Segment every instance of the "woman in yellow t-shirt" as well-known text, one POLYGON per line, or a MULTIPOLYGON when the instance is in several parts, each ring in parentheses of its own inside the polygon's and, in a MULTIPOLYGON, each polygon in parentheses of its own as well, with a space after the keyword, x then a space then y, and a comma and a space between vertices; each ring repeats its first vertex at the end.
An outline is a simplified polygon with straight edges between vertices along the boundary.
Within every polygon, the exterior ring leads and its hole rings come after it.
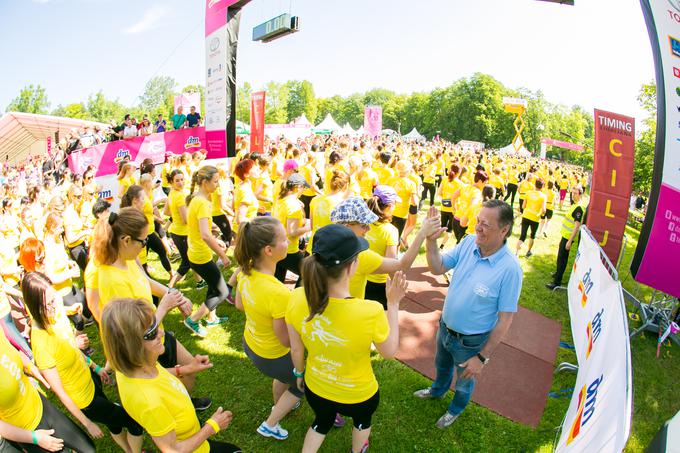
POLYGON ((532 257, 532 249, 541 217, 546 213, 547 198, 546 194, 542 191, 544 183, 541 178, 536 178, 534 184, 534 190, 530 190, 526 193, 523 205, 523 212, 520 237, 516 247, 516 255, 519 255, 520 250, 524 242, 527 238, 527 231, 531 230, 528 242, 528 249, 525 257, 532 257))
POLYGON ((234 190, 234 232, 238 232, 238 228, 240 223, 252 220, 256 217, 259 206, 259 201, 254 193, 252 181, 258 177, 258 170, 253 160, 249 159, 244 159, 237 164, 233 172, 235 176, 240 182, 237 183, 234 190))
POLYGON ((442 228, 446 228, 440 247, 443 250, 449 239, 450 235, 453 231, 454 223, 454 218, 453 214, 455 205, 455 201, 452 196, 461 188, 463 183, 459 180, 460 167, 456 162, 450 166, 448 174, 442 181, 438 189, 438 194, 441 198, 441 206, 440 210, 441 224, 442 228))
POLYGON ((64 242, 68 250, 71 257, 78 265, 82 272, 84 271, 88 258, 88 250, 86 241, 90 234, 89 228, 84 223, 80 214, 80 205, 83 195, 83 190, 80 186, 72 185, 67 194, 67 200, 64 212, 62 214, 64 233, 64 242))
POLYGON ((391 181, 380 181, 381 184, 391 185, 395 190, 399 199, 394 209, 392 216, 392 223, 398 230, 401 237, 407 222, 408 217, 411 204, 417 205, 418 201, 418 188, 416 183, 408 177, 412 170, 411 164, 408 161, 402 160, 396 164, 397 172, 397 176, 391 181))
POLYGON ((119 406, 111 402, 103 393, 102 384, 111 384, 108 373, 83 354, 69 342, 54 333, 49 314, 55 309, 52 301, 56 294, 45 275, 35 272, 30 272, 25 275, 22 281, 22 290, 24 300, 33 320, 33 328, 31 332, 31 341, 35 354, 35 362, 53 391, 71 415, 81 423, 93 438, 103 438, 103 432, 94 422, 102 423, 107 426, 115 442, 126 452, 141 452, 143 429, 119 406), (124 427, 128 430, 128 434, 122 432, 124 427))
POLYGON ((343 200, 347 198, 349 182, 349 176, 346 171, 338 170, 334 170, 331 177, 330 188, 332 192, 328 195, 319 195, 312 200, 310 207, 310 216, 311 232, 312 236, 306 249, 311 250, 313 243, 313 234, 320 228, 331 223, 330 216, 333 209, 343 200))
POLYGON ((477 198, 470 204, 460 220, 461 228, 465 228, 465 235, 471 234, 475 234, 475 230, 477 222, 477 217, 483 206, 483 203, 496 197, 495 187, 491 185, 485 185, 482 190, 481 194, 481 198, 477 198))
POLYGON ((256 161, 259 168, 259 176, 253 183, 255 187, 254 191, 259 202, 258 211, 258 215, 271 215, 273 202, 273 184, 270 178, 270 172, 269 168, 271 164, 271 158, 268 156, 259 156, 256 161))
POLYGON ((318 230, 315 235, 313 254, 303 262, 304 286, 293 291, 286 315, 295 375, 298 379, 298 387, 302 389, 304 377, 305 397, 316 416, 305 437, 303 451, 317 451, 332 427, 337 413, 352 417, 354 428, 352 432, 352 451, 358 452, 367 447, 373 413, 378 408, 379 396, 378 384, 371 366, 371 344, 386 358, 393 358, 397 351, 399 342, 398 306, 406 291, 407 283, 401 272, 396 273, 387 290, 387 313, 379 303, 353 297, 350 292, 350 280, 358 265, 357 255, 370 247, 366 240, 358 237, 347 227, 340 225, 328 225, 318 230))
MULTIPOLYGON (((219 408, 201 428, 189 395, 179 379, 160 365, 159 360, 167 347, 163 344, 164 332, 154 315, 152 307, 145 301, 137 299, 120 299, 106 306, 102 314, 102 338, 106 354, 115 371, 121 402, 127 413, 147 431, 160 451, 189 451, 201 453, 215 452, 237 452, 242 451, 236 446, 207 439, 231 424, 232 413, 219 408)), ((208 368, 212 366, 207 356, 198 356, 208 368)))
POLYGON ((237 238, 235 250, 235 257, 240 267, 236 296, 236 307, 245 312, 246 318, 243 341, 244 351, 261 373, 273 379, 272 388, 274 405, 268 418, 256 430, 263 436, 283 440, 287 438, 288 432, 280 426, 279 421, 297 405, 303 393, 297 388, 289 346, 289 339, 284 317, 291 291, 274 277, 277 263, 287 256, 288 238, 282 224, 277 219, 270 217, 258 217, 252 221, 244 224, 237 238))
POLYGON ((229 266, 230 262, 226 255, 226 245, 212 235, 212 208, 211 195, 217 188, 219 184, 219 175, 216 167, 207 165, 202 167, 193 175, 190 194, 185 198, 188 205, 187 219, 188 233, 188 249, 187 254, 191 269, 203 278, 207 282, 208 287, 204 303, 190 316, 185 319, 184 324, 197 335, 204 337, 208 334, 200 320, 207 315, 206 326, 211 327, 227 322, 227 317, 218 317, 216 313, 216 307, 230 297, 231 289, 227 285, 218 266, 213 260, 213 252, 217 254, 224 266, 229 266))
POLYGON ((213 223, 217 226, 221 233, 222 240, 228 248, 232 242, 233 236, 233 231, 227 215, 233 219, 234 213, 231 208, 232 204, 230 197, 233 192, 233 184, 226 171, 227 167, 226 163, 222 163, 217 165, 219 177, 219 181, 217 189, 211 194, 212 210, 212 217, 213 223))
POLYGON ((546 196, 546 209, 545 213, 541 216, 541 220, 538 234, 547 237, 546 231, 551 220, 553 215, 554 209, 554 202, 557 194, 555 191, 554 182, 551 180, 547 182, 546 188, 544 186, 543 192, 546 196))
POLYGON ((24 370, 29 370, 31 374, 47 387, 48 384, 32 362, 23 354, 14 349, 1 331, 0 332, 0 369, 0 435, 14 445, 17 449, 31 452, 62 451, 64 447, 80 452, 95 453, 94 443, 84 432, 35 388, 24 373, 24 370))
MULTIPOLYGON (((161 298, 156 311, 156 317, 159 323, 172 308, 179 307, 183 315, 187 316, 191 311, 191 302, 176 290, 172 290, 150 278, 136 261, 140 251, 145 245, 148 229, 148 223, 143 213, 135 208, 127 207, 100 219, 95 229, 93 256, 98 264, 98 281, 100 305, 101 311, 114 300, 121 298, 134 298, 143 300, 153 309, 153 294, 161 298)), ((197 373, 206 369, 200 356, 193 357, 170 332, 165 332, 163 339, 165 351, 158 360, 161 366, 169 369, 180 378, 190 392, 193 387, 197 373)), ((198 410, 206 409, 210 404, 209 398, 194 398, 194 404, 198 410)))
MULTIPOLYGON (((299 199, 303 191, 308 185, 304 177, 301 174, 295 173, 289 176, 280 194, 274 210, 272 216, 278 219, 284 226, 289 242, 286 257, 277 263, 275 276, 280 282, 284 282, 288 270, 299 276, 301 275, 300 270, 300 263, 305 256, 305 252, 301 251, 299 243, 301 237, 311 230, 311 223, 305 218, 304 207, 302 203, 299 199)), ((296 286, 301 285, 301 278, 298 278, 296 286)))
POLYGON ((134 173, 135 169, 134 165, 130 162, 126 162, 121 166, 117 176, 118 186, 119 184, 118 197, 121 200, 127 191, 129 187, 135 183, 134 173))

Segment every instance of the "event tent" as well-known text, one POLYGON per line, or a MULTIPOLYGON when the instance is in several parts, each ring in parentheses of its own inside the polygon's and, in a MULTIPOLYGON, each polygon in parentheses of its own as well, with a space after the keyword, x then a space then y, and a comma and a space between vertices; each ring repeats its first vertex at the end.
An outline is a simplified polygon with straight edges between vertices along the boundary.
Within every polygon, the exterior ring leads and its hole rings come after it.
POLYGON ((513 144, 510 144, 498 150, 497 153, 501 155, 512 154, 517 154, 518 156, 522 156, 526 157, 531 156, 531 152, 529 151, 523 146, 517 151, 515 151, 513 144))
POLYGON ((352 136, 356 134, 356 132, 351 126, 348 122, 341 128, 342 129, 338 132, 342 135, 348 135, 352 136))
POLYGON ((395 131, 392 129, 383 129, 381 133, 382 135, 386 135, 390 136, 394 135, 398 135, 397 131, 395 131))
POLYGON ((38 155, 46 153, 47 147, 47 138, 51 137, 54 147, 55 133, 65 137, 72 129, 84 126, 98 126, 103 129, 110 127, 107 124, 77 119, 27 113, 9 112, 0 117, 0 158, 3 162, 6 158, 11 163, 20 162, 30 155, 38 155))
POLYGON ((426 138, 420 134, 415 127, 409 132, 409 133, 404 136, 403 137, 403 138, 407 139, 418 140, 426 138))
POLYGON ((309 121, 304 113, 301 116, 295 119, 288 124, 298 127, 313 127, 313 124, 309 121))
POLYGON ((330 135, 331 133, 340 131, 341 127, 337 123, 332 117, 329 112, 321 123, 320 123, 313 129, 315 134, 320 135, 330 135))

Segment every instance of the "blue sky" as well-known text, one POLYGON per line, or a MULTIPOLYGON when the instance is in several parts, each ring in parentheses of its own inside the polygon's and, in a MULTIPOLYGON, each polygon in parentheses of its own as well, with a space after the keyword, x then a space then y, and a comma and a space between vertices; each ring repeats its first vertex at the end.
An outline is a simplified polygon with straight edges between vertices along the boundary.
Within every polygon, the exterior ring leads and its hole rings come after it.
MULTIPOLYGON (((577 0, 573 7, 532 0, 392 0, 254 0, 243 10, 238 57, 238 82, 249 81, 256 89, 271 80, 307 79, 313 82, 317 96, 345 95, 381 86, 403 93, 432 90, 477 72, 489 73, 508 86, 543 90, 549 101, 613 111, 643 119, 636 98, 640 85, 654 78, 651 48, 638 0, 577 0), (301 32, 267 44, 251 42, 252 27, 288 10, 300 17, 301 32)), ((23 85, 31 83, 44 85, 53 108, 60 104, 83 101, 98 89, 128 105, 136 102, 147 80, 154 75, 169 75, 181 86, 204 82, 204 0, 0 0, 0 28, 3 32, 0 55, 4 70, 0 76, 0 111, 4 110, 23 85)))

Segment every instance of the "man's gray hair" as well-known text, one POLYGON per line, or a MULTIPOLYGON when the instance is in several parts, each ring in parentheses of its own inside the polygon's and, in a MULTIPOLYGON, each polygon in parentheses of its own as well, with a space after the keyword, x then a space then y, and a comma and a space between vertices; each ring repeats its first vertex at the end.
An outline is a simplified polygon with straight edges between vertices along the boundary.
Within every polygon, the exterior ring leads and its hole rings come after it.
POLYGON ((506 238, 510 237, 512 233, 512 229, 514 222, 514 212, 511 206, 506 202, 502 200, 498 199, 487 200, 487 201, 483 203, 483 207, 497 209, 499 217, 499 224, 500 228, 507 226, 509 226, 509 229, 506 235, 506 238))

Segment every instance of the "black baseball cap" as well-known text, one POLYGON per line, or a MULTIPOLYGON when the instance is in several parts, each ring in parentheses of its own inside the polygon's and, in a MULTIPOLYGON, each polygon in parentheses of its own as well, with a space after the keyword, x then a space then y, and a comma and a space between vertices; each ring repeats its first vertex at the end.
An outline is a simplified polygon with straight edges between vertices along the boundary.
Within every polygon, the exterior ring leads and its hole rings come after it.
POLYGON ((366 239, 357 236, 352 230, 345 226, 340 224, 331 224, 318 229, 314 235, 312 253, 323 266, 329 267, 341 265, 347 263, 355 257, 361 252, 368 249, 369 245, 366 239))

